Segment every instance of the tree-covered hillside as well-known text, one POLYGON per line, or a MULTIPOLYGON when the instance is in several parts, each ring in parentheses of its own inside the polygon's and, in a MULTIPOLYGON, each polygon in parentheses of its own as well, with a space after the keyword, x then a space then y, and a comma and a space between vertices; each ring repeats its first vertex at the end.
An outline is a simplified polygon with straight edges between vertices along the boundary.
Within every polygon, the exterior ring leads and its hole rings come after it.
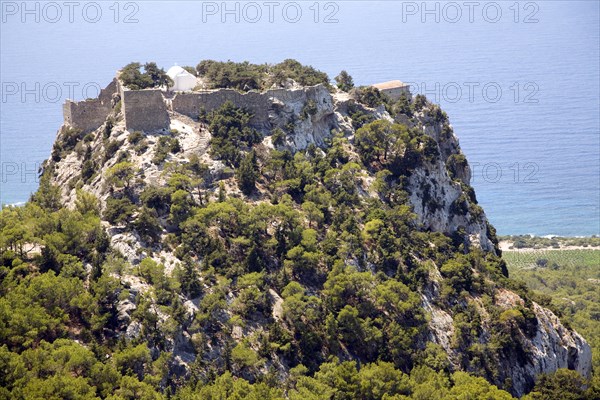
MULTIPOLYGON (((336 125, 321 145, 298 146, 300 133, 314 140, 314 125, 324 103, 308 98, 301 107, 277 104, 272 110, 283 123, 266 132, 249 127, 251 113, 228 102, 212 112, 200 111, 196 120, 172 114, 172 131, 145 133, 124 131, 123 116, 118 105, 101 128, 85 135, 66 126, 61 129, 51 158, 45 165, 39 189, 23 207, 4 207, 0 214, 0 398, 141 399, 507 399, 533 388, 535 393, 549 393, 592 400, 599 390, 573 370, 543 377, 534 388, 539 363, 551 362, 535 352, 536 345, 570 346, 569 368, 584 370, 586 344, 575 332, 562 326, 542 307, 546 300, 511 278, 496 246, 497 240, 468 182, 467 164, 444 112, 421 96, 393 101, 374 89, 354 89, 351 95, 332 88, 336 110, 326 116, 336 125), (561 336, 539 339, 544 332, 559 331, 561 336)), ((314 71, 287 63, 295 75, 314 71)), ((221 64, 205 63, 206 75, 221 64)))

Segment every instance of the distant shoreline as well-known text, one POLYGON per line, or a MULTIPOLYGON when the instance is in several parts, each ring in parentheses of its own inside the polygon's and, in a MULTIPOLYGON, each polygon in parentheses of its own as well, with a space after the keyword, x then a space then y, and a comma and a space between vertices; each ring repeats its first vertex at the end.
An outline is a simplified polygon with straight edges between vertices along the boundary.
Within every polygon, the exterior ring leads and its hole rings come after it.
POLYGON ((600 237, 596 236, 580 237, 541 236, 523 235, 516 235, 512 236, 499 236, 499 246, 502 251, 527 252, 557 250, 600 250, 600 237))
POLYGON ((584 246, 564 246, 556 247, 550 246, 536 247, 514 248, 514 242, 505 240, 499 242, 500 251, 505 252, 527 252, 550 251, 556 251, 579 250, 600 250, 600 246, 590 246, 592 245, 584 246))

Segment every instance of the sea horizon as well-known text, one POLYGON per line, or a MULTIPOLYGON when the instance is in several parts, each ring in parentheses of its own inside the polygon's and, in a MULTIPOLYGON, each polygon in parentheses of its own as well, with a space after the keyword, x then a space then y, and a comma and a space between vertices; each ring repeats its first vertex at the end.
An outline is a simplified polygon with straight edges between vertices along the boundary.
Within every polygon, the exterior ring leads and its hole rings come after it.
POLYGON ((275 63, 291 57, 327 73, 332 80, 343 68, 349 72, 358 86, 396 79, 409 83, 414 93, 422 93, 446 111, 473 172, 472 186, 489 219, 501 235, 512 234, 587 236, 600 235, 600 122, 598 118, 600 83, 599 71, 599 10, 592 2, 536 2, 537 12, 520 3, 521 12, 517 16, 509 3, 500 3, 503 18, 495 22, 476 14, 472 23, 464 17, 455 23, 443 14, 437 17, 410 14, 398 3, 339 2, 334 20, 325 22, 323 13, 315 23, 308 3, 302 3, 305 17, 295 24, 285 20, 251 22, 204 15, 201 5, 189 2, 155 3, 149 8, 142 2, 136 15, 139 23, 114 23, 107 7, 104 18, 95 24, 79 19, 52 24, 44 21, 28 24, 11 17, 1 27, 3 97, 0 130, 0 157, 2 161, 0 203, 24 203, 37 187, 36 170, 48 156, 62 120, 62 102, 70 96, 77 100, 96 95, 97 89, 106 86, 119 68, 132 61, 155 61, 165 69, 175 64, 194 66, 203 59, 275 63), (177 34, 185 34, 188 41, 174 40, 178 36, 166 29, 157 30, 170 3, 186 9, 177 34), (378 30, 378 41, 365 40, 360 30, 378 30), (57 86, 62 89, 59 96, 50 91, 57 86))

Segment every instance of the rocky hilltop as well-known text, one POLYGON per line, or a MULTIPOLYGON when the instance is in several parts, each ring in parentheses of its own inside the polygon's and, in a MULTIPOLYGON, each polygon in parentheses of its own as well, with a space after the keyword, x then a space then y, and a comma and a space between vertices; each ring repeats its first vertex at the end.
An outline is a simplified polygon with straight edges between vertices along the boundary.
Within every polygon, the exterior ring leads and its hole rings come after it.
POLYGON ((475 374, 518 397, 532 389, 537 375, 568 367, 589 378, 591 371, 591 348, 581 336, 567 327, 525 288, 508 278, 495 233, 470 186, 470 170, 445 112, 421 96, 404 95, 393 100, 372 87, 337 89, 326 83, 305 86, 293 81, 282 88, 241 92, 227 87, 176 94, 156 89, 131 90, 117 77, 96 100, 65 105, 65 123, 60 129, 50 158, 44 165, 43 180, 60 188, 63 203, 74 209, 85 192, 98 198, 102 226, 109 237, 112 254, 103 266, 122 286, 113 321, 103 335, 137 343, 147 342, 154 360, 165 351, 171 355, 168 386, 193 376, 207 378, 226 370, 251 382, 290 378, 301 364, 309 376, 330 357, 367 363, 383 360, 406 372, 419 365, 475 374), (177 290, 174 299, 164 291, 177 290))

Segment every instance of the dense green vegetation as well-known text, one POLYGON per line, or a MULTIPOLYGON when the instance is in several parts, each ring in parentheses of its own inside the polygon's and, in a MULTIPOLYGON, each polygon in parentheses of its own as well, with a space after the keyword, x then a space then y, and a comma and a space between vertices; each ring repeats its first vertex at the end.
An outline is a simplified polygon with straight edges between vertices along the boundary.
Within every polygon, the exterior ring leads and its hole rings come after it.
POLYGON ((362 86, 364 87, 356 88, 354 92, 358 101, 359 102, 371 108, 375 108, 381 105, 384 105, 389 102, 389 98, 381 92, 376 88, 372 86, 362 86))
MULTIPOLYGON (((201 78, 205 87, 210 89, 229 88, 241 91, 262 90, 285 87, 292 82, 302 86, 310 86, 321 84, 331 88, 328 75, 310 66, 306 66, 293 59, 288 59, 278 64, 254 64, 247 62, 204 60, 199 63, 196 68, 187 66, 183 68, 194 75, 201 78)), ((165 73, 164 69, 160 68, 153 62, 142 64, 138 62, 131 62, 122 68, 119 73, 119 78, 126 87, 133 90, 152 88, 167 87, 174 85, 172 79, 165 73)), ((341 75, 343 91, 353 88, 352 78, 344 71, 341 75)), ((64 144, 69 145, 69 141, 65 140, 64 144)), ((74 135, 72 139, 77 139, 74 135)))
MULTIPOLYGON (((260 133, 248 127, 252 114, 229 103, 199 118, 211 130, 210 155, 228 167, 214 177, 196 153, 188 156, 187 162, 169 163, 169 154, 181 152, 176 132, 161 136, 153 147, 152 162, 160 167, 164 184, 157 186, 142 181, 144 171, 131 161, 149 145, 143 134, 132 132, 127 139, 111 139, 113 122, 107 121, 98 139, 100 155, 91 155, 80 145, 82 166, 91 161, 93 177, 93 165, 111 162, 102 175, 104 201, 80 189, 73 208, 64 207, 60 188, 51 184, 54 164, 47 164, 38 190, 24 207, 5 207, 0 214, 0 398, 145 399, 510 399, 511 381, 498 366, 507 360, 520 362, 527 356, 523 345, 535 332, 537 321, 532 310, 533 300, 549 305, 549 299, 529 291, 526 285, 508 278, 505 262, 499 256, 469 247, 468 236, 460 229, 450 235, 423 230, 410 206, 407 178, 416 168, 430 165, 440 157, 437 144, 421 130, 396 123, 371 120, 366 106, 384 104, 394 115, 410 116, 427 106, 425 99, 392 101, 377 91, 362 90, 352 116, 360 125, 352 141, 336 131, 322 149, 313 145, 294 153, 286 148, 283 130, 271 132, 278 148, 265 151, 260 133), (449 313, 455 324, 450 346, 457 355, 456 366, 466 372, 455 372, 444 349, 430 340, 430 315, 422 305, 426 293, 431 304, 449 313), (125 241, 137 242, 140 261, 131 263, 111 242, 102 224, 109 222, 125 241), (497 303, 499 288, 508 288, 522 297, 525 303, 508 309, 497 303), (164 254, 172 253, 179 263, 169 263, 164 254)), ((199 64, 198 75, 240 89, 265 84, 259 73, 313 85, 327 76, 289 60, 275 66, 206 62, 199 64)), ((529 398, 593 398, 598 392, 597 382, 586 388, 582 378, 568 370, 540 378, 529 398)), ((76 149, 80 132, 66 132, 57 152, 59 158, 76 149)), ((478 207, 466 184, 465 193, 453 208, 455 213, 470 213, 478 207)), ((429 105, 430 114, 451 134, 447 118, 439 108, 429 105)), ((460 169, 460 158, 448 170, 460 169)), ((83 187, 75 175, 73 188, 83 187)))
MULTIPOLYGON (((283 289, 283 324, 274 324, 259 336, 252 335, 244 346, 232 347, 229 366, 213 380, 202 375, 191 377, 183 387, 167 371, 173 354, 165 350, 164 335, 178 324, 189 324, 177 291, 193 296, 204 294, 199 311, 191 323, 209 328, 194 335, 198 347, 210 339, 203 335, 224 328, 217 317, 227 286, 239 294, 231 307, 233 314, 227 323, 231 328, 270 307, 263 291, 266 279, 281 279, 259 264, 252 263, 247 266, 260 272, 235 272, 236 261, 221 274, 213 267, 197 271, 188 263, 171 278, 165 275, 163 267, 147 259, 138 267, 127 266, 114 252, 108 251, 108 240, 99 225, 97 202, 93 196, 81 193, 75 210, 69 211, 59 206, 55 189, 44 184, 32 201, 22 208, 8 207, 2 211, 0 310, 0 395, 4 398, 66 398, 153 399, 175 393, 175 398, 313 398, 368 399, 399 398, 415 399, 512 398, 484 380, 464 373, 449 373, 446 356, 433 344, 416 352, 410 335, 402 336, 406 329, 417 329, 424 319, 414 292, 400 280, 334 267, 324 285, 324 297, 308 295, 300 282, 311 278, 290 279, 283 289), (126 342, 118 333, 120 324, 117 308, 119 300, 131 298, 129 290, 118 277, 128 270, 152 285, 151 292, 143 295, 133 319, 144 322, 145 337, 126 342), (284 383, 268 374, 254 383, 233 376, 245 370, 253 371, 265 363, 264 356, 272 351, 288 353, 292 359, 301 360, 284 383), (311 360, 322 328, 335 336, 324 335, 328 347, 355 347, 361 359, 370 360, 359 367, 355 362, 324 361, 319 364, 311 360), (403 324, 380 331, 378 319, 363 318, 373 308, 395 313, 403 324), (378 340, 395 343, 389 362, 374 346, 378 340), (170 318, 159 325, 149 307, 154 301, 170 318), (215 280, 217 290, 210 292, 202 281, 215 280), (156 347, 164 349, 158 357, 149 350, 156 347), (340 310, 325 317, 319 315, 325 310, 340 310), (405 374, 407 360, 415 365, 405 374), (41 252, 33 243, 43 244, 41 252)), ((548 289, 557 292, 556 299, 569 296, 562 306, 566 317, 589 337, 597 354, 597 298, 586 284, 588 277, 598 277, 593 251, 565 254, 573 262, 568 272, 579 265, 576 285, 565 281, 560 267, 549 270, 519 270, 519 275, 539 290, 539 273, 544 273, 548 289), (574 286, 584 293, 573 296, 574 286)), ((561 372, 541 379, 527 399, 569 398, 576 399, 597 398, 598 384, 585 391, 581 387, 581 378, 570 371, 561 372)), ((259 215, 294 215, 284 204, 251 212, 252 218, 241 216, 251 210, 242 206, 239 213, 231 214, 241 203, 231 200, 211 203, 186 224, 195 224, 213 212, 224 213, 230 223, 241 217, 261 223, 259 215)), ((301 230, 299 247, 292 247, 284 259, 299 259, 300 263, 290 263, 280 273, 295 275, 327 255, 311 256, 305 252, 318 249, 313 228, 301 230)), ((305 206, 315 228, 323 227, 320 212, 305 206)), ((370 241, 378 230, 367 226, 361 236, 370 241)), ((561 262, 548 251, 544 256, 550 263, 561 262)), ((443 273, 459 267, 446 262, 443 273)), ((232 239, 245 237, 229 230, 232 239)), ((511 269, 515 261, 508 252, 511 269)))
POLYGON ((212 156, 217 159, 225 161, 229 165, 233 167, 238 167, 242 158, 241 150, 247 150, 254 144, 260 142, 261 136, 256 130, 249 127, 249 123, 253 115, 249 111, 238 108, 228 101, 222 107, 207 114, 202 112, 200 116, 200 121, 208 124, 209 128, 212 133, 211 144, 210 142, 212 156))
POLYGON ((136 90, 150 88, 173 85, 173 82, 169 76, 165 73, 164 69, 158 67, 156 63, 152 62, 149 62, 143 65, 144 72, 141 72, 142 65, 138 62, 132 62, 121 69, 119 76, 124 85, 130 89, 136 90))
POLYGON ((329 80, 328 75, 309 66, 305 66, 292 59, 287 59, 280 63, 272 65, 266 64, 254 64, 247 62, 237 63, 232 61, 222 62, 211 60, 203 60, 196 67, 197 74, 201 77, 209 88, 231 88, 243 91, 254 90, 264 90, 273 87, 285 87, 286 81, 290 79, 303 86, 322 84, 329 86, 329 80))
MULTIPOLYGON (((343 267, 336 259, 336 249, 316 244, 325 224, 318 210, 303 202, 314 228, 302 228, 302 214, 294 209, 291 197, 279 204, 250 207, 236 199, 208 203, 181 224, 183 255, 206 254, 200 271, 191 267, 191 259, 171 277, 165 276, 164 267, 146 258, 138 267, 127 266, 117 253, 109 252, 107 238, 99 224, 98 207, 94 197, 81 191, 76 210, 70 211, 57 206, 55 189, 45 185, 25 208, 5 208, 2 212, 2 279, 0 305, 0 365, 3 395, 12 398, 34 398, 52 396, 76 398, 159 398, 178 387, 166 367, 173 356, 167 349, 166 336, 180 325, 188 326, 200 356, 203 346, 257 314, 270 315, 270 305, 264 289, 267 280, 282 289, 283 324, 269 324, 266 331, 257 332, 223 356, 226 365, 209 367, 221 376, 212 384, 200 375, 192 378, 180 391, 183 399, 192 391, 200 398, 217 398, 221 394, 282 398, 281 386, 266 375, 253 385, 242 380, 232 381, 227 369, 255 381, 265 356, 273 352, 285 354, 296 366, 286 386, 291 397, 379 398, 385 393, 421 397, 432 390, 430 379, 437 385, 436 398, 452 398, 466 392, 501 393, 487 382, 459 373, 449 375, 447 362, 439 349, 430 344, 422 351, 414 351, 424 320, 416 293, 402 281, 414 286, 417 281, 408 277, 415 275, 389 258, 384 263, 384 249, 376 250, 374 241, 384 233, 387 225, 375 218, 355 240, 359 247, 362 241, 380 268, 399 268, 406 277, 401 280, 343 267), (126 342, 121 334, 117 303, 132 296, 119 277, 126 272, 140 277, 151 286, 147 294, 138 293, 140 305, 132 317, 144 326, 142 338, 126 342), (326 363, 325 355, 340 352, 340 345, 374 364, 326 363), (202 295, 199 311, 191 321, 182 308, 180 290, 189 295, 202 295), (222 296, 231 289, 238 295, 231 305, 232 317, 223 323, 218 314, 227 306, 222 296), (223 231, 225 245, 217 245, 206 232, 211 225, 223 231), (305 288, 323 280, 323 296, 308 295, 305 288), (160 324, 149 307, 155 302, 169 318, 160 324), (280 220, 281 231, 270 234, 264 231, 266 222, 280 220), (281 254, 272 261, 282 265, 264 265, 270 260, 262 252, 281 254), (161 349, 160 356, 152 356, 149 347, 161 349), (401 370, 409 371, 416 364, 423 365, 407 376, 401 370), (324 267, 331 261, 334 267, 326 276, 324 267), (380 320, 383 311, 396 317, 380 320), (215 282, 212 292, 206 285, 206 280, 215 282)), ((410 215, 390 213, 396 224, 410 215)), ((148 206, 160 206, 145 196, 148 206)), ((113 169, 119 175, 126 165, 113 169)), ((310 197, 319 202, 317 193, 310 197)))

